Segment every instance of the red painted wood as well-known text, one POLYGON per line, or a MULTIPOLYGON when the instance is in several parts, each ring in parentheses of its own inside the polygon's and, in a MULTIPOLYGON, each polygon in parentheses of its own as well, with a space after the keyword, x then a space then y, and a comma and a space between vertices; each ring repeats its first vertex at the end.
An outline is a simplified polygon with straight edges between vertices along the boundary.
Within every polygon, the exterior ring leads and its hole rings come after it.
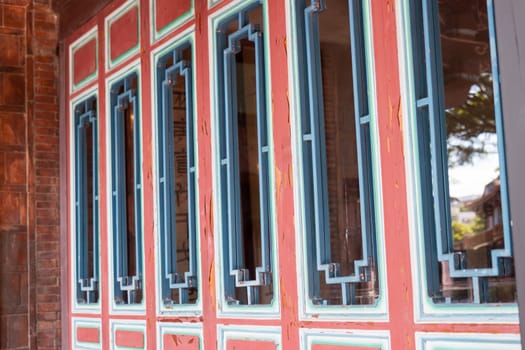
MULTIPOLYGON (((141 57, 141 76, 149 78, 142 79, 140 84, 142 129, 143 195, 143 207, 144 213, 154 213, 153 174, 153 144, 151 126, 153 122, 152 117, 151 85, 150 72, 151 66, 150 59, 150 48, 149 40, 145 40, 142 44, 141 57)), ((143 268, 145 272, 144 280, 146 313, 146 318, 154 321, 156 313, 156 306, 157 292, 155 280, 155 244, 154 215, 144 215, 143 220, 144 250, 145 258, 143 268)), ((143 38, 150 38, 150 29, 149 0, 140 0, 141 15, 140 32, 143 38)), ((147 340, 148 347, 155 349, 157 348, 156 326, 155 322, 146 322, 147 340)))
POLYGON ((272 85, 271 89, 274 155, 274 162, 275 192, 277 229, 279 281, 280 287, 281 309, 282 349, 291 349, 298 348, 299 338, 299 330, 297 324, 299 320, 297 303, 298 299, 296 256, 294 196, 293 191, 293 163, 291 151, 292 147, 288 83, 287 76, 288 76, 286 23, 286 11, 285 0, 273 1, 268 8, 270 53, 268 57, 271 63, 271 77, 272 85))
MULTIPOLYGON (((106 200, 100 201, 100 244, 101 254, 100 258, 101 264, 101 289, 107 292, 100 293, 101 301, 102 335, 102 349, 110 349, 109 307, 112 299, 107 291, 109 284, 109 277, 107 271, 109 271, 109 251, 108 240, 110 232, 108 232, 108 203, 106 200)), ((99 101, 99 105, 98 116, 99 120, 98 124, 99 130, 99 168, 101 174, 107 174, 110 169, 107 169, 108 145, 110 141, 107 137, 107 118, 110 118, 106 114, 106 97, 105 74, 99 74, 98 85, 99 93, 98 97, 99 101)), ((98 24, 99 42, 104 42, 106 35, 104 18, 101 14, 97 19, 98 24)), ((106 181, 99 181, 100 198, 108 198, 108 189, 106 181)), ((99 67, 105 67, 106 54, 105 50, 99 50, 99 67)))
POLYGON ((335 345, 318 344, 314 344, 311 349, 314 350, 372 350, 377 349, 375 350, 380 350, 380 348, 374 347, 357 347, 353 346, 335 345))
POLYGON ((111 23, 109 31, 110 39, 110 56, 111 60, 115 60, 137 45, 139 44, 138 7, 133 7, 112 23, 111 23))
POLYGON ((276 343, 269 341, 260 341, 238 340, 228 340, 226 346, 226 350, 248 350, 246 349, 255 350, 276 350, 276 343))
POLYGON ((161 30, 176 20, 191 9, 191 0, 180 0, 176 1, 170 0, 155 0, 155 27, 157 32, 161 30))
POLYGON ((194 350, 200 348, 199 341, 199 337, 195 336, 183 335, 168 334, 164 334, 163 339, 163 350, 194 350))
POLYGON ((94 343, 99 343, 100 341, 100 330, 97 328, 82 327, 78 327, 76 331, 77 337, 77 341, 81 342, 94 343))
POLYGON ((97 42, 95 38, 93 38, 75 51, 73 55, 73 80, 74 84, 77 84, 91 75, 96 72, 97 66, 97 42))
POLYGON ((144 333, 140 332, 127 331, 123 330, 116 330, 115 335, 115 345, 122 347, 136 348, 140 349, 144 348, 144 333))
MULTIPOLYGON (((268 7, 269 25, 265 33, 269 39, 270 47, 268 54, 270 71, 274 152, 275 210, 279 259, 276 271, 280 283, 281 317, 276 319, 217 319, 214 243, 212 152, 210 82, 210 62, 208 20, 210 13, 223 10, 231 5, 232 0, 224 0, 208 11, 208 0, 195 0, 195 17, 151 46, 149 40, 143 40, 140 53, 129 58, 123 64, 140 57, 141 61, 141 92, 144 187, 143 186, 146 313, 142 315, 111 314, 112 320, 142 320, 146 322, 146 334, 132 332, 142 340, 131 345, 148 343, 148 348, 157 349, 156 328, 158 322, 191 322, 203 324, 204 350, 217 349, 217 324, 238 325, 280 326, 282 330, 282 349, 299 349, 299 328, 331 329, 390 330, 393 349, 414 349, 414 331, 509 333, 519 333, 518 324, 415 324, 413 319, 412 290, 403 147, 402 112, 400 106, 401 95, 398 68, 394 0, 380 0, 371 2, 374 39, 381 162, 383 187, 388 286, 382 286, 382 293, 388 293, 389 322, 347 322, 299 320, 294 215, 292 143, 289 104, 286 23, 286 0, 272 0, 268 7), (154 237, 153 164, 151 80, 151 50, 172 39, 193 24, 195 28, 195 59, 199 182, 199 221, 201 248, 202 316, 157 315, 156 304, 154 237)), ((140 0, 140 25, 136 7, 112 24, 109 33, 104 32, 105 17, 122 4, 123 0, 116 0, 98 14, 96 18, 67 38, 69 44, 97 24, 99 44, 109 34, 111 41, 110 58, 103 50, 99 50, 98 65, 103 68, 107 59, 116 59, 139 42, 139 37, 150 38, 149 0, 140 0)), ((102 329, 99 334, 103 349, 110 349, 109 307, 111 300, 108 290, 109 283, 108 218, 108 202, 101 199, 101 313, 102 329)), ((99 95, 99 124, 100 174, 107 174, 106 103, 106 79, 114 70, 107 72, 100 70, 97 82, 99 95)), ((157 0, 155 29, 161 29, 187 10, 189 1, 157 0), (167 11, 159 10, 166 5, 167 11)), ((164 335, 165 348, 198 349, 198 337, 164 335)), ((227 348, 250 349, 275 349, 275 343, 230 340, 227 348)), ((313 350, 324 350, 365 349, 365 348, 315 344, 313 350)), ((104 175, 100 177, 100 198, 109 198, 104 175)), ((69 318, 94 318, 93 314, 69 313, 69 318)), ((82 88, 69 96, 73 98, 86 89, 82 88)), ((69 153, 72 144, 68 132, 67 140, 69 153)), ((74 78, 83 74, 76 72, 74 78)))
MULTIPOLYGON (((198 178, 200 214, 199 220, 201 247, 201 252, 214 252, 213 204, 211 148, 211 122, 210 97, 209 66, 208 20, 206 20, 208 11, 208 0, 195 0, 195 17, 200 19, 197 23, 195 31, 195 45, 197 54, 195 58, 196 68, 197 123, 199 180, 198 178)), ((204 349, 209 350, 217 350, 217 333, 215 265, 214 254, 200 254, 201 262, 201 282, 202 290, 204 349)))
POLYGON ((382 180, 384 208, 384 223, 385 233, 387 277, 388 288, 382 287, 383 292, 388 291, 391 337, 392 349, 413 350, 415 345, 414 336, 413 303, 409 239, 408 214, 406 200, 406 179, 403 146, 401 99, 396 30, 396 20, 395 1, 371 1, 372 12, 375 66, 376 73, 377 109, 379 122, 380 150, 382 172, 389 176, 382 176, 382 180))

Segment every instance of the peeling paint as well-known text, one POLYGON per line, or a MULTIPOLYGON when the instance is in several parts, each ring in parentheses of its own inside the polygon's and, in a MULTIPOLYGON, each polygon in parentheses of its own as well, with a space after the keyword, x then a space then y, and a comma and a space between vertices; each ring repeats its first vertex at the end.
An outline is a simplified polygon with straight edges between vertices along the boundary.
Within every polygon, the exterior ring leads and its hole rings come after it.
POLYGON ((216 305, 215 298, 215 294, 214 292, 216 287, 215 286, 215 264, 213 258, 210 265, 210 266, 208 278, 209 286, 210 299, 212 304, 212 308, 215 309, 216 305))
POLYGON ((282 177, 280 169, 277 167, 275 167, 275 178, 276 196, 276 201, 279 206, 281 202, 280 203, 281 187, 282 177))

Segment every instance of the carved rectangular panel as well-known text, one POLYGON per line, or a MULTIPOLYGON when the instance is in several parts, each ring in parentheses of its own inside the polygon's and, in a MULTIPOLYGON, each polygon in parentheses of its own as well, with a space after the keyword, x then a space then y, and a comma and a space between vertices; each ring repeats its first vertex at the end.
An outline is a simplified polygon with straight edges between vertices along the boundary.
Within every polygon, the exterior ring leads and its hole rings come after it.
POLYGON ((69 46, 69 76, 70 92, 74 92, 84 87, 90 83, 94 82, 98 74, 98 36, 97 27, 94 27, 87 32, 69 46))
POLYGON ((88 327, 78 327, 76 331, 77 337, 76 336, 78 342, 95 343, 99 343, 100 341, 100 331, 98 328, 88 327))
POLYGON ((155 0, 155 29, 158 33, 177 20, 186 13, 191 10, 192 4, 192 0, 180 0, 176 1, 170 0, 155 0))
POLYGON ((106 25, 107 41, 106 45, 107 65, 106 69, 110 69, 133 55, 139 51, 140 41, 140 34, 139 30, 140 24, 140 19, 139 6, 137 1, 128 1, 122 6, 106 18, 106 25))
POLYGON ((123 347, 137 349, 143 349, 145 345, 144 338, 144 333, 140 332, 123 330, 116 330, 115 335, 115 345, 118 347, 123 347))
POLYGON ((96 72, 97 66, 96 62, 97 58, 97 41, 95 37, 94 37, 78 48, 73 54, 73 82, 76 86, 78 84, 96 72))

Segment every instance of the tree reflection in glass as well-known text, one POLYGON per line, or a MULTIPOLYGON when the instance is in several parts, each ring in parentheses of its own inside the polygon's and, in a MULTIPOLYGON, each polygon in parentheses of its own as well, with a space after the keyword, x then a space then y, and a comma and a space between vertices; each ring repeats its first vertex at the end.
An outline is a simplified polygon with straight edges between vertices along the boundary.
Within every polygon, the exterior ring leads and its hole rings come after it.
MULTIPOLYGON (((440 39, 442 58, 448 163, 448 173, 454 250, 465 252, 466 268, 470 269, 491 267, 491 249, 503 248, 503 234, 500 183, 500 161, 496 128, 496 108, 494 102, 494 87, 488 15, 486 0, 457 1, 453 0, 439 0, 440 39)), ((514 277, 489 278, 489 302, 514 302, 514 277)), ((450 279, 447 275, 449 268, 443 268, 442 284, 444 296, 459 300, 471 299, 471 287, 466 279, 450 279)))

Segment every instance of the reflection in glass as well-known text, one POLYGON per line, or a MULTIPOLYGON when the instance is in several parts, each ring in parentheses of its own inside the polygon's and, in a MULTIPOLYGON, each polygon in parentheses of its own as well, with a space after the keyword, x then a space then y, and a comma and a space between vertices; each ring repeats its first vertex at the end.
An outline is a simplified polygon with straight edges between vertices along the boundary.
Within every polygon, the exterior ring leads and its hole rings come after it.
POLYGON ((299 47, 305 54, 299 59, 300 67, 299 79, 304 87, 303 113, 301 122, 303 167, 305 242, 307 253, 309 299, 315 305, 374 305, 378 296, 372 180, 368 96, 362 9, 360 2, 335 1, 300 1, 297 14, 300 40, 299 47))
POLYGON ((127 262, 127 276, 134 276, 137 274, 136 267, 136 259, 137 255, 136 248, 136 241, 135 204, 136 197, 135 188, 135 176, 134 171, 135 165, 134 158, 135 154, 134 143, 134 123, 135 117, 133 111, 133 104, 128 102, 128 106, 125 110, 124 115, 124 139, 125 147, 124 151, 125 171, 125 185, 126 207, 127 251, 126 250, 127 262))
POLYGON ((76 118, 76 132, 75 136, 76 158, 75 166, 76 178, 76 223, 77 227, 76 234, 77 288, 77 302, 83 304, 97 303, 99 298, 98 285, 98 190, 97 184, 98 160, 96 124, 97 120, 96 111, 96 98, 92 97, 76 106, 75 110, 76 118))
POLYGON ((261 265, 260 247, 261 243, 260 207, 258 155, 257 112, 256 88, 255 83, 256 79, 255 58, 255 44, 244 38, 241 42, 242 49, 236 56, 237 97, 238 109, 238 119, 237 123, 239 156, 239 166, 241 225, 243 243, 244 267, 249 270, 250 276, 256 276, 255 268, 261 265))
POLYGON ((87 181, 85 194, 87 201, 87 246, 88 276, 94 276, 94 262, 93 258, 94 252, 94 239, 93 235, 94 231, 94 215, 99 214, 94 211, 94 182, 96 178, 96 174, 97 168, 94 167, 94 139, 96 136, 94 132, 93 122, 88 122, 84 129, 85 151, 85 157, 86 165, 84 169, 86 181, 87 181))
POLYGON ((217 32, 219 65, 223 67, 219 80, 224 84, 224 92, 219 92, 225 100, 224 112, 219 115, 221 171, 220 177, 224 212, 223 221, 224 242, 222 248, 226 256, 225 281, 225 300, 230 305, 269 304, 273 301, 271 231, 269 207, 270 206, 269 157, 270 148, 268 143, 265 80, 263 7, 258 4, 253 4, 220 24, 217 32))
MULTIPOLYGON (((339 265, 339 272, 342 277, 361 272, 354 270, 354 261, 363 259, 358 164, 355 119, 353 80, 348 1, 329 1, 324 11, 319 14, 319 35, 321 55, 321 69, 323 89, 324 124, 327 173, 331 260, 339 265)), ((375 302, 376 286, 374 282, 362 282, 357 288, 354 304, 369 304, 375 302)), ((331 304, 342 304, 341 286, 321 283, 321 298, 331 304)))
MULTIPOLYGON (((502 207, 501 203, 499 142, 496 130, 496 114, 494 102, 494 88, 491 53, 488 15, 486 0, 457 1, 453 0, 439 0, 440 43, 442 52, 442 58, 448 163, 448 174, 454 251, 464 253, 463 267, 469 269, 491 267, 491 250, 503 247, 502 207)), ((470 279, 450 278, 448 274, 449 266, 442 266, 442 286, 443 296, 457 302, 472 301, 473 291, 470 279)), ((490 278, 488 286, 489 290, 487 302, 515 302, 515 287, 514 276, 506 277, 490 278)))
MULTIPOLYGON (((187 116, 187 103, 191 103, 187 98, 186 85, 186 76, 182 74, 178 74, 175 81, 172 92, 173 122, 173 186, 174 192, 172 195, 174 199, 175 213, 175 235, 176 239, 175 246, 175 252, 171 252, 173 261, 176 266, 173 270, 176 276, 173 282, 180 283, 189 282, 185 280, 195 278, 184 276, 190 269, 190 253, 189 204, 189 185, 188 178, 189 174, 188 163, 188 135, 189 129, 187 123, 188 119, 191 123, 192 118, 187 116)), ((176 302, 182 300, 186 303, 195 303, 197 299, 197 288, 194 284, 193 286, 184 290, 183 292, 188 294, 181 297, 179 288, 171 288, 171 301, 176 302)), ((183 59, 187 62, 191 62, 191 48, 186 48, 182 53, 183 59)), ((193 280, 188 283, 191 285, 193 280)))
POLYGON ((118 304, 137 304, 142 302, 142 263, 141 196, 140 157, 138 101, 136 97, 138 86, 138 80, 136 74, 125 78, 113 84, 111 92, 112 118, 112 152, 111 156, 112 168, 112 182, 113 234, 113 259, 115 286, 114 301, 118 304))

